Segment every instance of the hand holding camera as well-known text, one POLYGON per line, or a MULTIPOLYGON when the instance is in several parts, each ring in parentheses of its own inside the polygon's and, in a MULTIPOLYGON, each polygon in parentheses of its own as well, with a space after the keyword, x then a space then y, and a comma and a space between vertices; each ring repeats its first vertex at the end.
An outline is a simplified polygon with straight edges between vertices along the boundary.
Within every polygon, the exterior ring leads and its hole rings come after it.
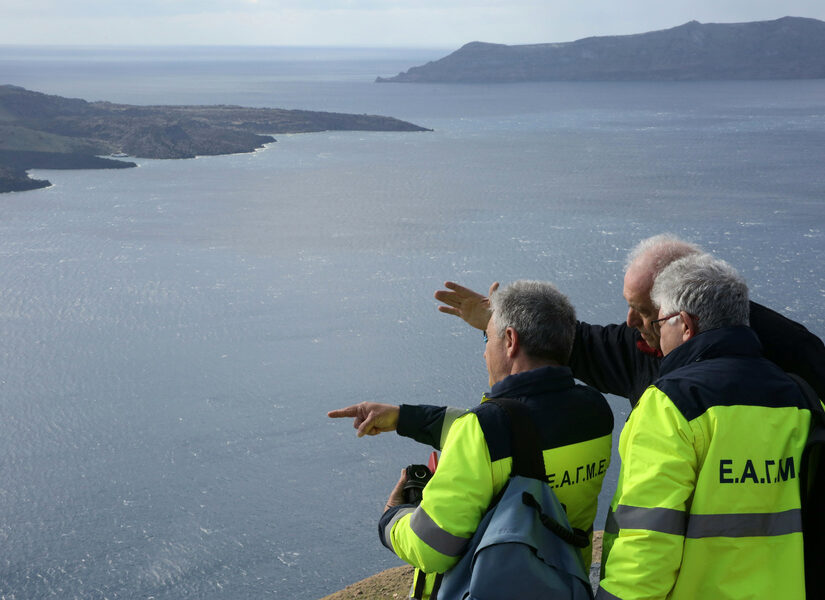
POLYGON ((423 497, 423 490, 427 483, 431 478, 437 467, 438 459, 438 452, 432 452, 427 465, 419 464, 410 465, 401 471, 401 476, 390 495, 384 509, 385 511, 395 506, 406 504, 418 505, 421 501, 423 497))
POLYGON ((405 504, 419 504, 423 496, 423 489, 433 474, 427 466, 422 464, 414 464, 406 467, 406 481, 403 487, 403 495, 405 504))

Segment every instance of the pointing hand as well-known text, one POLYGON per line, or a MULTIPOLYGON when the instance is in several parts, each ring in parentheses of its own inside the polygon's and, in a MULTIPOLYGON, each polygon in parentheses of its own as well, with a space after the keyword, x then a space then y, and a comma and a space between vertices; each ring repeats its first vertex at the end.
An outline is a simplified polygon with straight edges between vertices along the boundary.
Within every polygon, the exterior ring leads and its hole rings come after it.
POLYGON ((361 402, 361 403, 340 409, 329 411, 328 418, 345 418, 350 417, 354 418, 353 427, 357 429, 357 436, 372 435, 395 430, 397 425, 400 410, 399 406, 369 402, 361 402))

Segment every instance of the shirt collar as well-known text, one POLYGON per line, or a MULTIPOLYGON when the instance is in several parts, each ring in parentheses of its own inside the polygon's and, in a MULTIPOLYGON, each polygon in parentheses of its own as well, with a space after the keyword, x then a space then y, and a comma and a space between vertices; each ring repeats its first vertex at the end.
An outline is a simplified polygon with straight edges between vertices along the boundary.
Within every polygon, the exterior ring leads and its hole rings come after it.
POLYGON ((637 349, 643 353, 659 358, 664 357, 660 349, 656 349, 650 346, 639 334, 636 344, 637 349))

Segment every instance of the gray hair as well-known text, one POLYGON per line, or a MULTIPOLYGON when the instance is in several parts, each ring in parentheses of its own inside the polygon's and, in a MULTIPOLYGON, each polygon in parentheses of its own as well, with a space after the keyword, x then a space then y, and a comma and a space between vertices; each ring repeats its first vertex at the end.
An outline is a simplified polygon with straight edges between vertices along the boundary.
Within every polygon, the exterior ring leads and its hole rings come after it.
POLYGON ((625 263, 625 272, 633 265, 645 258, 650 263, 652 281, 671 263, 683 257, 703 253, 702 249, 697 245, 686 241, 670 233, 663 233, 642 240, 629 252, 625 263))
POLYGON ((493 293, 490 297, 492 312, 492 319, 499 337, 503 336, 507 327, 512 327, 518 334, 521 345, 527 355, 533 358, 553 360, 561 364, 567 364, 571 353, 576 329, 576 319, 575 310, 565 295, 549 282, 519 280, 493 293))
POLYGON ((651 296, 662 312, 669 314, 675 312, 684 311, 697 317, 699 332, 722 327, 749 324, 749 313, 748 290, 746 282, 731 265, 708 254, 686 256, 672 263, 661 272, 656 279, 652 291, 651 296))

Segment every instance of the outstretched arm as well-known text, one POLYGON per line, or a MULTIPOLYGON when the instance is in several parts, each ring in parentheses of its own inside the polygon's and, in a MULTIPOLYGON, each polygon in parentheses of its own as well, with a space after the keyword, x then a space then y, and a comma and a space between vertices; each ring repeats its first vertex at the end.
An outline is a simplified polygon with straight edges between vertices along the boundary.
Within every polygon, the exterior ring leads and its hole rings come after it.
MULTIPOLYGON (((485 330, 491 316, 489 298, 477 292, 453 282, 448 281, 443 285, 448 289, 435 291, 434 298, 444 304, 438 307, 439 311, 459 317, 473 327, 481 330, 485 330)), ((499 286, 497 281, 490 286, 489 294, 493 293, 499 286)))
POLYGON ((329 411, 328 418, 354 418, 353 427, 357 429, 357 436, 361 437, 365 435, 377 435, 384 432, 395 431, 400 410, 398 406, 369 402, 365 401, 345 408, 329 411))

